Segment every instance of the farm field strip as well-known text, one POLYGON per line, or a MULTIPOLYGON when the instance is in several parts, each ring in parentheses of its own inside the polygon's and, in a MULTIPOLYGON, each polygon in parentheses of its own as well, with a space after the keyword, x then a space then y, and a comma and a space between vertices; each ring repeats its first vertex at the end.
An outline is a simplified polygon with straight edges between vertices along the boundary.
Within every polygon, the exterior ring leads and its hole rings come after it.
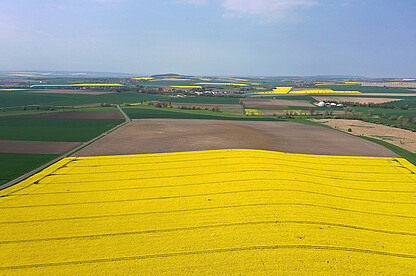
POLYGON ((249 93, 252 94, 261 94, 259 95, 268 94, 288 94, 292 89, 292 87, 276 87, 271 91, 263 92, 259 92, 249 93))
POLYGON ((245 115, 249 115, 260 116, 264 115, 260 110, 254 109, 244 109, 245 115))
POLYGON ((121 273, 134 271, 142 273, 185 273, 191 270, 195 273, 209 272, 215 274, 253 271, 286 272, 301 270, 319 273, 341 273, 348 269, 359 269, 365 273, 408 274, 416 258, 416 186, 416 168, 403 158, 333 156, 292 154, 268 151, 235 149, 206 151, 97 157, 72 157, 61 160, 43 171, 10 188, 0 191, 0 223, 2 230, 0 241, 0 272, 21 274, 62 273, 109 273, 115 269, 121 273))
POLYGON ((362 92, 358 91, 343 91, 325 90, 300 90, 296 91, 290 91, 289 94, 358 94, 362 92))
POLYGON ((87 86, 92 86, 90 87, 97 86, 124 86, 124 85, 116 83, 94 83, 96 84, 88 83, 82 83, 80 84, 45 84, 31 85, 31 87, 65 87, 72 86, 70 87, 87 86))
POLYGON ((248 84, 234 83, 224 83, 220 82, 222 83, 206 82, 202 82, 198 83, 195 84, 199 85, 217 85, 222 86, 220 85, 229 86, 248 86, 248 84))

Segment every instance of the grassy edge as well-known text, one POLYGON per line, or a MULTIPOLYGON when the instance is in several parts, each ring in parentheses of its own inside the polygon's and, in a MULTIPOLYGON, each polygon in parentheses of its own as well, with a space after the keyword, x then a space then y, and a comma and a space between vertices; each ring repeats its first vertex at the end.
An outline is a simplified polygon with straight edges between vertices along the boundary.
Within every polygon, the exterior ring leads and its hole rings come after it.
POLYGON ((409 161, 411 163, 416 166, 416 154, 413 153, 407 150, 382 140, 374 138, 361 135, 356 135, 333 128, 327 125, 316 122, 311 121, 307 119, 298 119, 292 120, 288 119, 287 121, 292 121, 300 123, 307 125, 313 125, 320 126, 343 132, 352 135, 356 137, 362 138, 367 140, 378 144, 390 150, 409 161))
POLYGON ((389 149, 402 157, 406 159, 414 165, 416 166, 416 154, 413 153, 395 145, 389 143, 375 138, 364 136, 356 136, 374 142, 383 146, 389 149))

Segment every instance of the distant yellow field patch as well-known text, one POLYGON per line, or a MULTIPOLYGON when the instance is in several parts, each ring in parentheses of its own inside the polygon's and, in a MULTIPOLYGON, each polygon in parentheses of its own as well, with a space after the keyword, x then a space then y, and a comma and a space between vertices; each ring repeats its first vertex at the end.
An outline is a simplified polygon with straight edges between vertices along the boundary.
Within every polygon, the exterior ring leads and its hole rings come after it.
POLYGON ((250 94, 286 94, 290 92, 292 88, 293 87, 278 87, 274 88, 272 91, 262 92, 256 92, 250 94))
POLYGON ((401 79, 404 81, 415 81, 416 79, 401 79))
POLYGON ((89 86, 123 86, 125 85, 115 83, 111 84, 103 83, 95 84, 74 84, 56 85, 51 85, 47 84, 41 85, 32 85, 32 87, 68 87, 89 86))
POLYGON ((260 110, 254 109, 244 109, 245 113, 245 115, 251 116, 255 115, 253 116, 260 116, 264 115, 260 110))
POLYGON ((64 159, 14 186, 0 191, 0 272, 6 275, 189 275, 264 275, 338 275, 351 274, 370 275, 413 275, 416 256, 416 216, 415 199, 416 167, 401 158, 354 157, 294 154, 255 150, 236 149, 191 152, 69 158, 64 159))
POLYGON ((6 89, 0 88, 0 91, 15 91, 28 90, 26 89, 6 89))
POLYGON ((202 83, 197 83, 195 84, 202 85, 217 85, 232 86, 248 86, 247 84, 231 83, 216 83, 204 82, 200 82, 202 83))
POLYGON ((133 78, 131 79, 140 80, 151 80, 155 78, 151 77, 140 77, 138 78, 133 78))
POLYGON ((170 86, 173 88, 202 88, 202 86, 193 86, 189 85, 191 86, 170 86))
POLYGON ((362 92, 356 91, 342 91, 324 90, 300 90, 298 91, 291 91, 290 94, 355 94, 360 93, 362 92))

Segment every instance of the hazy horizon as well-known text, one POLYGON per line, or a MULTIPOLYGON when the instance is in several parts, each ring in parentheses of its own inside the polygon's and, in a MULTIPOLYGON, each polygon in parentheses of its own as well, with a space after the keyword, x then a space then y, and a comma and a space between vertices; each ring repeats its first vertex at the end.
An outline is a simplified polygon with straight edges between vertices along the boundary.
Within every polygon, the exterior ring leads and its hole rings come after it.
POLYGON ((5 0, 0 3, 0 34, 3 38, 0 48, 4 54, 0 57, 0 71, 67 71, 110 72, 140 75, 150 75, 170 72, 187 75, 234 76, 294 76, 347 75, 374 78, 415 77, 416 50, 416 2, 409 0, 398 1, 316 0, 295 0, 291 1, 275 0, 169 0, 161 1, 105 0, 65 0, 59 1, 5 0))

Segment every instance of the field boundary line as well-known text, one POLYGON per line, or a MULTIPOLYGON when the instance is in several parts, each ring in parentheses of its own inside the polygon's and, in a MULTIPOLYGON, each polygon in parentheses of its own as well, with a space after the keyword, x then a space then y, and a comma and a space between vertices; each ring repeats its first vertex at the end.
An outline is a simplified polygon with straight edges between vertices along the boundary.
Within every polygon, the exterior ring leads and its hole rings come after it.
POLYGON ((118 104, 117 107, 119 111, 125 119, 126 120, 122 123, 105 132, 94 138, 86 142, 66 153, 47 163, 21 176, 7 183, 0 186, 0 190, 3 190, 14 185, 31 176, 39 172, 53 164, 67 157, 89 145, 100 139, 121 127, 131 122, 132 121, 127 115, 120 107, 118 104))

